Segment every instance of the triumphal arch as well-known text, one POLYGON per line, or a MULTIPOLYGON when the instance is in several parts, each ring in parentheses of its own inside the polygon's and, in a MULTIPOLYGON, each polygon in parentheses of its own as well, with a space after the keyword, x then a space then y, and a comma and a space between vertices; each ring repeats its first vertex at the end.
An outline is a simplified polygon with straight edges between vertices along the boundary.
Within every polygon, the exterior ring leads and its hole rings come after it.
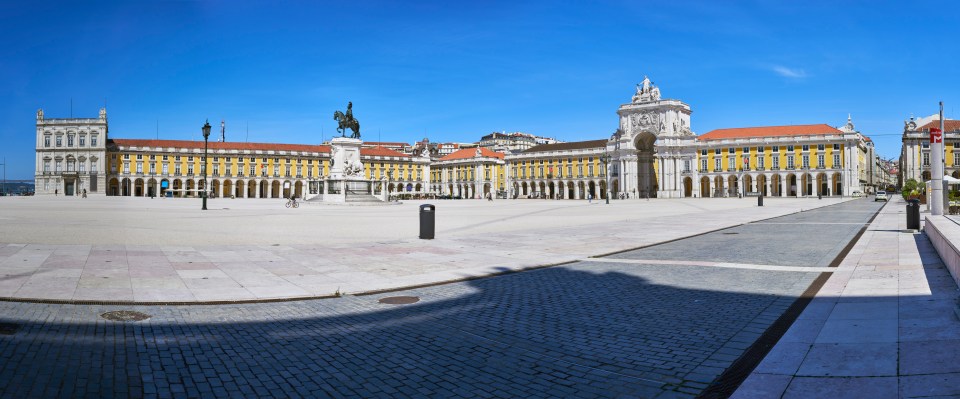
POLYGON ((680 198, 684 191, 682 174, 695 167, 696 153, 696 137, 690 128, 691 107, 679 100, 662 99, 659 89, 647 77, 638 85, 630 103, 621 105, 617 112, 619 116, 619 127, 607 145, 607 152, 611 154, 612 169, 611 174, 621 186, 616 190, 644 197, 680 198))

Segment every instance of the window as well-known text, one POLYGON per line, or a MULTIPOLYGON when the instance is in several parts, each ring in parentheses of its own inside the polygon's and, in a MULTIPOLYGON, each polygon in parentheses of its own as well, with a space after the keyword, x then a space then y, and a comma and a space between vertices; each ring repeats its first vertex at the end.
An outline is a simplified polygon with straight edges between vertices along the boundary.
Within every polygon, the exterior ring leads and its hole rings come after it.
POLYGON ((179 164, 175 164, 175 175, 179 176, 181 173, 181 165, 179 164))
POLYGON ((214 176, 219 176, 219 164, 213 164, 213 172, 212 172, 214 176))
POLYGON ((833 149, 836 151, 839 151, 840 149, 840 143, 839 145, 838 143, 833 145, 833 149))
POLYGON ((809 167, 809 155, 803 155, 802 158, 802 166, 804 169, 808 169, 809 167))
POLYGON ((250 176, 254 176, 256 174, 255 169, 256 168, 254 164, 250 164, 249 169, 249 174, 250 176))
POLYGON ((58 135, 56 138, 56 147, 62 147, 62 136, 58 135))
POLYGON ((124 165, 123 170, 125 174, 129 174, 130 172, 130 165, 129 163, 125 163, 124 162, 123 167, 124 165))
POLYGON ((62 170, 62 161, 60 160, 56 160, 55 165, 55 171, 56 173, 60 173, 62 170))
POLYGON ((141 154, 137 154, 136 157, 137 160, 141 160, 143 159, 143 155, 141 154))
POLYGON ((834 154, 833 157, 833 168, 839 168, 841 167, 840 156, 839 154, 834 154))
POLYGON ((825 145, 823 144, 818 144, 817 146, 817 150, 820 151, 824 151, 825 147, 825 145))
POLYGON ((787 147, 787 151, 790 152, 794 152, 795 150, 794 146, 792 145, 788 145, 787 147))
POLYGON ((84 147, 86 144, 85 145, 86 140, 86 136, 85 135, 81 135, 80 137, 79 135, 79 145, 80 147, 84 147))
POLYGON ((157 157, 153 154, 152 153, 149 157, 150 160, 155 160, 156 158, 157 157))
POLYGON ((49 172, 50 166, 50 160, 44 160, 43 169, 44 172, 49 172))
POLYGON ((762 147, 757 147, 757 152, 761 154, 763 154, 765 149, 765 148, 761 146, 762 147))
POLYGON ((187 169, 188 176, 192 176, 194 173, 194 165, 192 164, 188 164, 188 171, 187 169))
POLYGON ((810 148, 809 145, 802 145, 802 151, 809 151, 810 148))
POLYGON ((138 174, 142 174, 143 172, 143 164, 142 162, 138 162, 136 165, 136 173, 138 174))
POLYGON ((762 169, 763 168, 765 167, 765 160, 763 156, 761 156, 757 158, 757 167, 762 169))
POLYGON ((163 175, 167 175, 169 170, 168 168, 168 164, 164 163, 163 165, 162 163, 162 173, 163 175))
POLYGON ((790 169, 794 169, 795 165, 794 159, 794 155, 790 154, 787 157, 787 168, 790 169))
POLYGON ((96 147, 97 145, 97 140, 98 136, 96 135, 91 135, 91 146, 96 147))
POLYGON ((74 135, 68 135, 67 144, 68 147, 73 147, 74 145, 74 135))
POLYGON ((717 157, 715 157, 715 171, 720 171, 722 167, 721 162, 721 158, 717 157))
POLYGON ((818 154, 818 168, 825 168, 825 158, 824 154, 820 153, 822 154, 818 154))
POLYGON ((701 159, 700 168, 703 172, 707 171, 707 159, 701 159))
POLYGON ((750 152, 750 148, 748 147, 743 147, 742 152, 745 154, 749 154, 750 152))
POLYGON ((593 177, 594 173, 594 166, 592 163, 588 165, 588 175, 589 177, 593 177))
POLYGON ((219 162, 219 157, 213 157, 213 161, 215 162, 219 162))
POLYGON ((779 160, 780 159, 778 155, 774 155, 772 158, 772 168, 777 169, 779 169, 780 165, 779 160))
POLYGON ((923 142, 922 144, 922 148, 926 149, 929 148, 929 143, 927 142, 923 142))
POLYGON ((91 159, 90 163, 91 169, 91 173, 96 174, 98 170, 97 164, 98 166, 98 164, 96 159, 91 159))
POLYGON ((163 161, 167 161, 168 160, 168 156, 167 155, 163 155, 162 158, 163 161))
POLYGON ((728 159, 728 170, 734 170, 736 167, 736 157, 734 156, 729 156, 728 159))
POLYGON ((51 142, 51 138, 48 134, 47 136, 44 136, 44 147, 50 147, 51 142))
POLYGON ((929 153, 923 153, 922 164, 924 166, 928 166, 930 165, 929 160, 929 153))
POLYGON ((129 154, 124 154, 123 159, 130 159, 129 156, 129 154))
POLYGON ((722 149, 718 148, 716 149, 715 150, 715 155, 719 155, 721 154, 721 150, 722 149))
POLYGON ((84 161, 80 161, 78 165, 78 172, 80 173, 84 173, 86 172, 85 167, 85 163, 84 161))
POLYGON ((156 164, 152 162, 152 163, 149 164, 149 168, 150 174, 155 174, 156 172, 156 164))
POLYGON ((780 150, 779 146, 773 146, 772 149, 773 152, 779 152, 780 150))
POLYGON ((690 159, 684 159, 684 172, 689 172, 690 170, 691 164, 690 159))
POLYGON ((729 154, 734 154, 735 152, 735 148, 731 147, 727 149, 729 154))
POLYGON ((707 156, 707 151, 708 150, 704 149, 701 151, 701 155, 703 156, 707 156))
POLYGON ((188 156, 188 162, 192 162, 194 161, 194 157, 192 156, 188 156))
POLYGON ((279 165, 276 165, 275 163, 273 172, 274 176, 279 176, 279 165))

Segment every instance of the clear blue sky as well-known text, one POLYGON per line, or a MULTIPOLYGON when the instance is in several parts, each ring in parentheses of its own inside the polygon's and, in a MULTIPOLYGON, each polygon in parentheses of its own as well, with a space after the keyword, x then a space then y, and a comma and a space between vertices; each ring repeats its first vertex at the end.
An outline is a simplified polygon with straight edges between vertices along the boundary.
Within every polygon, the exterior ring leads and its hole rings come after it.
POLYGON ((364 1, 186 2, 4 2, 0 7, 0 157, 7 157, 7 178, 33 178, 36 109, 43 107, 47 117, 70 117, 72 100, 75 117, 94 117, 106 101, 112 138, 154 138, 174 139, 201 139, 200 125, 227 119, 229 141, 245 140, 261 142, 317 143, 334 133, 333 113, 351 100, 365 140, 402 141, 475 141, 490 131, 522 131, 569 141, 604 138, 617 128, 616 108, 630 99, 635 86, 646 74, 660 87, 664 97, 683 100, 693 108, 692 128, 699 135, 715 128, 817 123, 841 126, 850 112, 858 129, 874 138, 881 156, 898 157, 903 119, 936 113, 938 100, 946 101, 948 118, 960 103, 955 2, 722 2, 623 1, 600 2, 364 1))

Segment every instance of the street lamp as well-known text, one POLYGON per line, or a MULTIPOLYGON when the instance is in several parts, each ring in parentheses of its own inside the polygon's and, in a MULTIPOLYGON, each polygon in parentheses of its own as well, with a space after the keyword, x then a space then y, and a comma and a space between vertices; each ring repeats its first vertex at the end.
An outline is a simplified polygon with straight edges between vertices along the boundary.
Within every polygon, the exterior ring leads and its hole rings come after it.
POLYGON ((202 128, 202 131, 204 139, 204 153, 202 169, 204 186, 202 196, 202 210, 207 210, 207 192, 208 188, 207 175, 207 161, 208 139, 210 134, 211 126, 207 120, 202 128))
POLYGON ((6 174, 5 176, 6 168, 6 164, 5 157, 3 158, 4 162, 0 164, 0 166, 4 166, 3 177, 3 183, 1 187, 0 185, 0 192, 4 195, 6 195, 6 174))
POLYGON ((606 204, 609 204, 610 191, 609 182, 609 177, 608 164, 611 158, 608 152, 604 152, 599 158, 604 165, 605 187, 605 199, 606 204))

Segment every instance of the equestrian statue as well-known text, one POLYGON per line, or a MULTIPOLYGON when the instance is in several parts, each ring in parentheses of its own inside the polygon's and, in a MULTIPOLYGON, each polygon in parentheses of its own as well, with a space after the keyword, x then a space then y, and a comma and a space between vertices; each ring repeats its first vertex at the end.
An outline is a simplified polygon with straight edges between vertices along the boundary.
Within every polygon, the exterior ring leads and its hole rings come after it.
POLYGON ((346 131, 349 127, 353 132, 349 138, 360 139, 360 126, 358 121, 353 117, 352 110, 352 102, 348 102, 346 113, 344 113, 338 110, 334 113, 333 119, 338 121, 338 125, 337 132, 341 133, 342 137, 346 137, 346 131))

